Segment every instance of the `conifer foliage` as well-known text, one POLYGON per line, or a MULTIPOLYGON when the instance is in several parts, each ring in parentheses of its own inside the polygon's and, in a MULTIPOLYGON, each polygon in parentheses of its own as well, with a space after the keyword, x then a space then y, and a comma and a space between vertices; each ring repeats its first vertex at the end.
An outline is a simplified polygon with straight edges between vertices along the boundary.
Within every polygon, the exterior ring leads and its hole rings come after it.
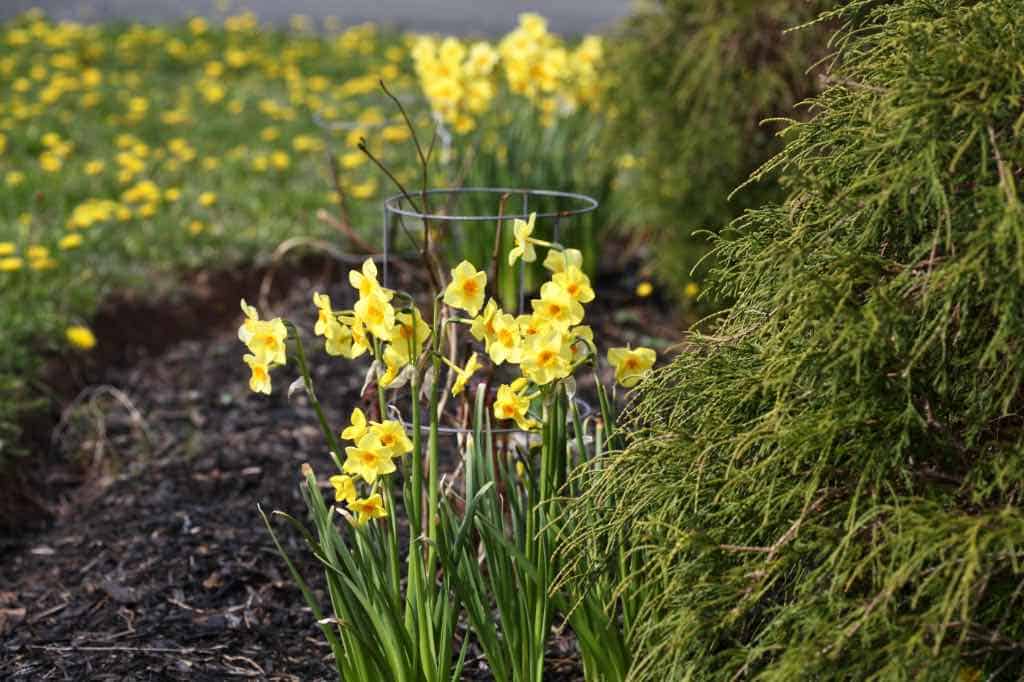
POLYGON ((584 566, 607 547, 624 548, 636 569, 624 587, 641 606, 629 629, 636 658, 633 680, 836 679, 881 680, 1018 680, 1024 669, 1024 217, 1018 192, 1024 173, 1024 11, 1020 0, 852 2, 827 17, 842 22, 826 90, 812 102, 813 118, 787 127, 785 149, 762 172, 782 171, 788 198, 745 214, 716 240, 711 290, 733 305, 716 323, 693 335, 688 350, 642 385, 631 411, 629 443, 610 457, 579 509, 580 535, 567 547, 580 561, 576 576, 585 587, 584 566))
POLYGON ((636 10, 610 42, 607 57, 613 82, 606 92, 611 119, 605 147, 615 152, 633 152, 635 166, 621 177, 623 206, 632 225, 640 221, 652 227, 654 265, 660 278, 681 293, 698 259, 707 252, 707 241, 693 232, 723 225, 748 208, 781 196, 774 176, 729 199, 729 192, 781 148, 772 126, 760 125, 763 119, 786 111, 816 90, 819 82, 805 73, 825 52, 827 33, 821 26, 785 34, 785 29, 813 19, 829 0, 650 0, 636 3, 636 10))

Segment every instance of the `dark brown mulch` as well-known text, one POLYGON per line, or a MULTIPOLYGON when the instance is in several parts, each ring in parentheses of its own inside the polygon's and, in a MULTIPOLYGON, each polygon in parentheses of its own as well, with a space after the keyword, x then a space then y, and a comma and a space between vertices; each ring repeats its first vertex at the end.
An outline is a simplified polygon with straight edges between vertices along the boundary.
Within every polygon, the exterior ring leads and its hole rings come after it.
MULTIPOLYGON (((181 331, 158 326, 127 308, 107 312, 137 333, 140 329, 167 341, 130 354, 130 364, 92 369, 90 378, 97 387, 82 398, 50 454, 41 457, 32 495, 56 516, 46 531, 0 539, 0 679, 21 680, 221 680, 234 676, 287 680, 336 679, 327 646, 271 543, 255 505, 301 514, 303 507, 298 491, 299 466, 308 460, 324 476, 331 467, 312 410, 302 397, 289 401, 285 391, 293 373, 277 374, 274 394, 268 398, 251 394, 234 329, 241 316, 233 312, 209 321, 220 332, 206 339, 169 342, 181 331)), ((602 338, 639 343, 651 335, 673 336, 674 329, 650 299, 639 304, 631 296, 632 281, 603 292, 602 308, 591 313, 592 320, 602 320, 602 338)), ((340 425, 358 400, 366 366, 315 354, 317 389, 333 424, 340 425)), ((311 282, 297 276, 291 294, 275 308, 312 327, 311 282)), ((570 641, 555 640, 549 680, 579 678, 570 641)), ((318 572, 291 532, 280 533, 302 570, 316 587, 318 572)), ((472 662, 466 679, 487 679, 481 663, 472 662)), ((345 301, 347 286, 330 286, 337 306, 345 301)))

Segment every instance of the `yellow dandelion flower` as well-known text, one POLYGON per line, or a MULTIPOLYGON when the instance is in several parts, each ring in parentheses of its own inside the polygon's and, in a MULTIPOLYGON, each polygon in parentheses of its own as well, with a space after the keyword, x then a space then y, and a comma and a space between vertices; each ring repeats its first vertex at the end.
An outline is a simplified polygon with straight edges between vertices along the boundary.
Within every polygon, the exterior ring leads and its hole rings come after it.
POLYGON ((97 340, 93 332, 87 327, 79 325, 69 326, 65 331, 65 337, 70 344, 75 347, 84 350, 90 350, 97 345, 97 340))
POLYGON ((23 267, 23 258, 15 256, 6 257, 0 258, 0 272, 11 272, 19 270, 23 267))
POLYGON ((63 236, 58 242, 58 248, 62 250, 71 250, 79 247, 83 242, 83 238, 81 234, 77 233, 73 233, 63 236))

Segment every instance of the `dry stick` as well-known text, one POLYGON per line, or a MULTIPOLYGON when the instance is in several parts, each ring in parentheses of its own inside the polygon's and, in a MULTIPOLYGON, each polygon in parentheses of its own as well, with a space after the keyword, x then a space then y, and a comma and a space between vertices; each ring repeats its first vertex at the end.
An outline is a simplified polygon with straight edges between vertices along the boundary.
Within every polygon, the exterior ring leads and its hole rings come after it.
POLYGON ((366 254, 370 254, 375 253, 375 248, 366 241, 348 225, 343 221, 337 218, 324 209, 319 209, 316 215, 320 221, 339 231, 343 232, 346 236, 361 253, 366 254))
MULTIPOLYGON (((433 152, 437 137, 436 126, 433 130, 431 141, 428 151, 424 153, 415 128, 403 104, 387 87, 382 79, 378 82, 386 95, 393 101, 400 112, 409 130, 420 161, 422 172, 422 181, 420 193, 422 213, 426 216, 431 214, 428 191, 429 185, 429 162, 433 152)), ((443 279, 441 265, 431 247, 429 218, 424 217, 424 246, 423 250, 425 263, 431 273, 431 278, 435 288, 432 293, 436 295, 440 292, 443 279)), ((410 196, 402 190, 408 201, 410 196)))
POLYGON ((201 652, 201 650, 194 648, 141 647, 123 646, 80 646, 72 645, 68 646, 46 645, 27 645, 26 648, 65 653, 69 653, 78 651, 93 652, 120 652, 143 653, 166 653, 182 655, 201 652))
POLYGON ((495 242, 492 257, 492 264, 490 278, 495 299, 498 299, 498 292, 497 288, 499 269, 499 259, 502 239, 502 235, 505 206, 507 201, 511 195, 506 192, 500 198, 497 224, 495 234, 495 242))
MULTIPOLYGON (((377 167, 385 173, 388 177, 399 189, 403 196, 410 204, 415 211, 422 213, 421 209, 412 198, 402 184, 373 153, 369 151, 365 139, 361 137, 358 147, 377 167)), ((435 293, 442 289, 439 275, 432 266, 426 243, 419 249, 421 257, 427 267, 435 293)), ((416 239, 404 225, 404 221, 400 220, 400 224, 412 244, 416 245, 416 239)), ((425 229, 425 240, 429 239, 429 229, 425 229)))

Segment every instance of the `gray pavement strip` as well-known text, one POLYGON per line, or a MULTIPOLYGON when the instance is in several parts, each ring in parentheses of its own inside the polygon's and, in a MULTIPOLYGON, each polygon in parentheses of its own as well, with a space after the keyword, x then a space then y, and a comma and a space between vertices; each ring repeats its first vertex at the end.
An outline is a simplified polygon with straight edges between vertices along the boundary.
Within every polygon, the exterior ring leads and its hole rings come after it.
MULTIPOLYGON (((514 27, 518 13, 532 11, 548 17, 551 31, 568 36, 602 31, 629 13, 629 0, 553 0, 546 2, 515 0, 327 0, 247 0, 228 4, 228 14, 246 10, 252 10, 261 21, 283 24, 294 14, 306 14, 318 22, 332 15, 346 25, 372 21, 410 30, 468 35, 476 34, 492 36, 507 32, 514 27)), ((41 8, 51 19, 93 22, 120 20, 153 23, 173 21, 196 15, 214 18, 223 16, 214 0, 0 0, 0 22, 34 7, 41 8)))

